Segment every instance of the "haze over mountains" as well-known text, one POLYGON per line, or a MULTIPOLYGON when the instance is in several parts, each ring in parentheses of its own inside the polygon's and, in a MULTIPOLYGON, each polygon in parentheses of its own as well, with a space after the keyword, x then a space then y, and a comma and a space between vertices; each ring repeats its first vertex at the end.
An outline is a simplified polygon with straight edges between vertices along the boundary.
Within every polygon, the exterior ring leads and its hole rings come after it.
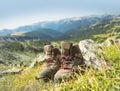
POLYGON ((100 16, 94 16, 80 17, 76 17, 72 18, 64 19, 57 21, 49 21, 37 23, 32 25, 22 26, 12 30, 8 29, 1 30, 0 33, 1 36, 5 36, 9 37, 8 36, 13 38, 14 37, 21 38, 19 37, 24 38, 32 38, 45 39, 49 39, 53 40, 58 39, 65 39, 76 38, 83 37, 94 34, 104 33, 108 30, 110 29, 108 28, 114 26, 112 22, 112 26, 110 22, 114 20, 114 21, 119 22, 118 20, 120 20, 119 16, 109 15, 102 15, 100 16), (108 27, 104 27, 107 26, 108 26, 108 27), (117 17, 118 19, 116 19, 117 17))

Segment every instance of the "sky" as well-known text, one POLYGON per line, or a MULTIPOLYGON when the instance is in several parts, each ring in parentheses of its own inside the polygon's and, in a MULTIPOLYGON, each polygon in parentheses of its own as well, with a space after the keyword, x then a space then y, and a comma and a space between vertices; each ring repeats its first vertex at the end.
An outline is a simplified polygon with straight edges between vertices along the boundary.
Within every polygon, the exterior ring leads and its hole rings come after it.
POLYGON ((120 0, 0 0, 0 30, 7 28, 8 29, 12 29, 16 28, 20 26, 27 25, 43 21, 52 21, 59 20, 64 18, 79 17, 93 15, 111 14, 119 14, 120 12, 120 0))

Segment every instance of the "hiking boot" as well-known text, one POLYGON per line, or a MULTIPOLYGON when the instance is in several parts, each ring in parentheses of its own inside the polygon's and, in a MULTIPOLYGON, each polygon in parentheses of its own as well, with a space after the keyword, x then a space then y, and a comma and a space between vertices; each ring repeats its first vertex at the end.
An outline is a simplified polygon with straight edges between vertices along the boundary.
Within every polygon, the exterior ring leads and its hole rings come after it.
POLYGON ((44 51, 47 58, 46 61, 46 65, 40 73, 39 77, 37 78, 42 79, 45 81, 45 82, 51 80, 53 80, 54 76, 54 75, 58 70, 60 66, 60 63, 59 59, 61 58, 59 58, 61 54, 60 50, 57 48, 55 48, 51 45, 47 45, 45 46, 44 47, 44 51))
POLYGON ((72 45, 74 44, 66 42, 62 42, 61 45, 61 57, 62 55, 61 60, 61 70, 62 68, 65 69, 71 69, 73 64, 73 60, 72 51, 72 45))
POLYGON ((47 59, 52 57, 52 53, 53 45, 45 45, 44 47, 44 51, 46 58, 47 59))
POLYGON ((70 56, 71 56, 72 52, 71 54, 72 50, 72 43, 64 42, 65 41, 61 42, 61 57, 70 56))
POLYGON ((73 44, 72 51, 72 55, 74 58, 74 65, 77 66, 83 66, 84 64, 84 60, 80 49, 78 44, 73 44))
POLYGON ((54 81, 57 82, 61 81, 63 79, 64 80, 68 78, 69 78, 74 75, 74 73, 78 72, 78 67, 79 65, 83 65, 84 64, 82 55, 80 51, 79 46, 77 44, 71 45, 73 44, 69 43, 64 42, 64 44, 62 41, 61 46, 62 52, 61 50, 62 55, 61 62, 61 66, 59 70, 57 72, 54 77, 54 81))

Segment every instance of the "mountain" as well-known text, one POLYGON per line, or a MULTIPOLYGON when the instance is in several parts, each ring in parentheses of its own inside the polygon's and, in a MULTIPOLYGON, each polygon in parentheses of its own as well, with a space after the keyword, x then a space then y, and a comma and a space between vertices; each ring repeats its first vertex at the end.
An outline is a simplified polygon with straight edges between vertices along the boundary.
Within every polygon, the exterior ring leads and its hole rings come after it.
POLYGON ((0 36, 8 35, 12 33, 13 32, 15 31, 8 29, 2 29, 4 30, 0 30, 0 36))
POLYGON ((114 16, 112 15, 104 15, 100 16, 92 16, 80 17, 76 17, 64 19, 58 21, 48 22, 38 23, 39 26, 41 26, 41 28, 46 28, 53 29, 60 32, 64 33, 71 30, 76 30, 77 29, 86 27, 99 21, 104 20, 112 19, 114 16))
POLYGON ((0 34, 3 35, 10 35, 15 32, 28 32, 40 29, 45 29, 43 28, 48 29, 54 30, 64 33, 71 30, 74 30, 86 27, 91 25, 92 24, 93 24, 101 20, 109 19, 113 18, 113 15, 104 15, 102 16, 93 16, 81 17, 77 17, 64 19, 57 21, 52 21, 36 23, 32 25, 22 26, 15 29, 5 29, 0 31, 0 34))
POLYGON ((102 34, 106 34, 111 33, 112 34, 116 33, 120 33, 120 17, 118 16, 116 17, 115 17, 108 19, 103 19, 99 21, 94 24, 92 24, 89 26, 77 29, 74 29, 66 32, 67 35, 72 37, 71 38, 71 39, 78 38, 82 39, 91 38, 95 35, 102 34))
POLYGON ((7 37, 4 36, 0 37, 0 40, 18 40, 27 40, 36 39, 59 40, 64 40, 77 38, 84 39, 93 37, 94 35, 106 33, 112 31, 112 29, 116 31, 116 30, 119 31, 119 27, 116 26, 119 26, 120 16, 108 15, 103 15, 101 16, 96 16, 80 17, 82 18, 78 17, 64 19, 57 21, 42 22, 38 23, 32 25, 24 26, 11 30, 7 29, 0 31, 0 34, 3 35, 7 35, 7 37))
POLYGON ((10 36, 0 36, 0 41, 17 41, 32 40, 38 39, 45 40, 58 40, 63 39, 67 39, 71 38, 67 35, 63 33, 59 32, 55 30, 49 29, 38 29, 33 31, 22 33, 14 33, 10 36))
POLYGON ((50 39, 48 40, 53 39, 57 39, 62 35, 64 35, 62 33, 51 29, 38 29, 33 31, 25 33, 24 34, 25 36, 37 38, 42 39, 50 39))

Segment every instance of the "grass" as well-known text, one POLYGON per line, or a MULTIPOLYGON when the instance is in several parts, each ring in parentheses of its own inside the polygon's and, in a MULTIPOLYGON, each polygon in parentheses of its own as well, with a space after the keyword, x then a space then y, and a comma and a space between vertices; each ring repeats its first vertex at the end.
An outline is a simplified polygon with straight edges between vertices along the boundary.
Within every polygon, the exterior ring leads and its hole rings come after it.
POLYGON ((67 81, 63 81, 63 82, 58 84, 51 81, 47 83, 43 83, 40 79, 40 81, 37 81, 33 78, 39 74, 39 72, 43 66, 44 65, 38 65, 37 67, 33 68, 28 71, 21 74, 12 75, 6 76, 2 78, 0 78, 0 91, 120 91, 120 46, 116 45, 112 45, 108 47, 104 46, 103 48, 104 54, 103 52, 102 57, 106 60, 108 65, 111 65, 112 69, 110 70, 105 71, 100 71, 90 68, 86 68, 84 74, 77 74, 75 75, 76 77, 67 81))
POLYGON ((35 79, 34 79, 37 74, 38 76, 38 73, 40 69, 41 66, 36 67, 38 68, 33 68, 28 71, 24 72, 21 74, 12 75, 6 76, 0 79, 0 91, 18 91, 24 88, 32 83, 33 85, 35 81, 35 79))
POLYGON ((0 59, 2 59, 5 63, 9 65, 12 65, 21 66, 19 65, 24 66, 29 66, 32 61, 36 56, 36 55, 42 51, 43 51, 43 46, 42 41, 38 40, 36 41, 32 41, 33 40, 29 41, 2 41, 4 42, 0 41, 0 59))

